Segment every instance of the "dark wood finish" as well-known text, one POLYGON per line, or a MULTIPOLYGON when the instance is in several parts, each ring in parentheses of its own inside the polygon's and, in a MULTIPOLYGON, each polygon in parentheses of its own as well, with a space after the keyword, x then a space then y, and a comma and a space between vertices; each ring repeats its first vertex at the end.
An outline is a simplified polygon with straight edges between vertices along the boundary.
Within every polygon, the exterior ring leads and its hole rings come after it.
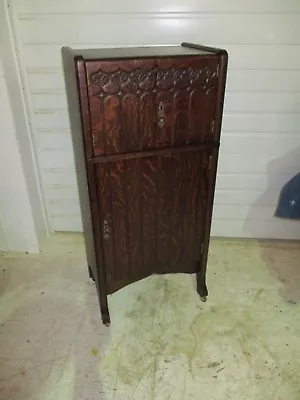
MULTIPOLYGON (((166 149, 157 148, 156 149, 141 151, 142 152, 124 153, 116 154, 104 156, 97 156, 88 160, 92 163, 97 163, 101 162, 103 163, 126 159, 141 158, 162 155, 166 154, 166 149)), ((181 146, 172 147, 168 148, 168 154, 172 154, 180 152, 189 152, 197 150, 203 150, 208 148, 206 147, 215 148, 219 147, 219 142, 207 142, 210 144, 200 144, 181 146)))
POLYGON ((155 273, 197 273, 197 289, 202 299, 206 300, 207 290, 205 279, 222 115, 227 65, 227 54, 224 50, 184 43, 179 47, 139 48, 125 49, 85 50, 73 50, 66 48, 62 49, 70 118, 89 271, 96 284, 103 322, 108 325, 110 321, 106 296, 131 283, 155 273))
POLYGON ((165 148, 196 143, 203 143, 216 140, 214 127, 215 121, 219 58, 213 54, 201 57, 167 58, 113 61, 91 61, 87 63, 88 89, 92 127, 93 149, 95 156, 119 153, 135 152, 160 147, 165 148), (164 105, 164 127, 158 127, 156 123, 159 103, 164 105))

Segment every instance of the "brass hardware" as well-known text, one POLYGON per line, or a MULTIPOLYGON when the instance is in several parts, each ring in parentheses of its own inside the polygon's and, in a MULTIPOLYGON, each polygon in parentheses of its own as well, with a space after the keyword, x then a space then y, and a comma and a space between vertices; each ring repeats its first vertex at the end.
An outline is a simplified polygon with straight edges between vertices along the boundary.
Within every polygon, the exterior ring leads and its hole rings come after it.
POLYGON ((162 102, 159 102, 158 109, 158 115, 157 113, 158 120, 158 124, 159 128, 162 128, 164 126, 165 122, 164 106, 162 102))
POLYGON ((103 224, 103 236, 105 240, 109 240, 110 236, 110 230, 108 220, 109 219, 105 218, 103 224))

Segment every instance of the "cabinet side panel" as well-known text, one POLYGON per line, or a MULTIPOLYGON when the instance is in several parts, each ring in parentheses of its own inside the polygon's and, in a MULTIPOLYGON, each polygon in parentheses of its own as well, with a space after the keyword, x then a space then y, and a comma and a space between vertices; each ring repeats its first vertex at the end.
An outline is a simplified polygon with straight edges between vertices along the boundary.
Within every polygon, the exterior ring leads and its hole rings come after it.
MULTIPOLYGON (((211 153, 210 166, 208 181, 207 200, 204 225, 204 236, 202 256, 200 266, 201 264, 201 273, 204 277, 206 273, 211 226, 213 206, 215 190, 216 178, 218 161, 219 149, 213 149, 211 153)), ((218 83, 217 96, 215 120, 215 126, 213 134, 215 139, 219 141, 220 139, 223 111, 224 100, 226 80, 228 59, 228 54, 224 50, 220 56, 218 72, 218 83)))
MULTIPOLYGON (((102 255, 99 253, 97 258, 95 245, 96 235, 96 230, 92 220, 92 208, 94 205, 94 213, 97 212, 96 201, 96 196, 94 196, 88 181, 88 176, 90 176, 90 182, 94 173, 94 166, 87 163, 88 153, 91 148, 91 143, 83 140, 83 132, 89 123, 88 118, 88 110, 87 97, 83 92, 86 84, 84 60, 78 57, 74 59, 74 54, 70 48, 63 48, 62 53, 69 115, 71 128, 73 148, 75 161, 77 180, 79 192, 81 211, 86 251, 88 265, 91 267, 98 290, 99 290, 99 285, 105 285, 105 280, 103 276, 99 282, 99 272, 97 266, 97 260, 102 262, 102 255), (86 104, 83 104, 84 97, 86 104), (84 107, 84 112, 80 109, 84 107)), ((99 244, 96 251, 100 252, 100 241, 98 237, 99 244)), ((105 286, 101 291, 104 296, 105 293, 105 286)))

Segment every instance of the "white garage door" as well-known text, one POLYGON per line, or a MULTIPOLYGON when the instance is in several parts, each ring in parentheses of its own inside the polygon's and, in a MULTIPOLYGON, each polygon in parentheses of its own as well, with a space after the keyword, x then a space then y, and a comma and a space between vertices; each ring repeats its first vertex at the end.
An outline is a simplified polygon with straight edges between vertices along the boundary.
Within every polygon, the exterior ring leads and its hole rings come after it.
POLYGON ((94 0, 54 0, 50 1, 30 0, 11 0, 10 12, 13 23, 36 146, 42 177, 42 184, 47 204, 47 211, 54 230, 81 231, 80 212, 62 72, 60 49, 65 45, 76 47, 91 47, 178 44, 183 40, 203 44, 225 47, 229 53, 229 67, 216 195, 215 200, 212 234, 216 236, 284 238, 300 239, 300 223, 276 220, 273 215, 281 186, 294 174, 300 171, 300 2, 292 0, 180 0, 125 1, 117 0, 104 1, 94 0))

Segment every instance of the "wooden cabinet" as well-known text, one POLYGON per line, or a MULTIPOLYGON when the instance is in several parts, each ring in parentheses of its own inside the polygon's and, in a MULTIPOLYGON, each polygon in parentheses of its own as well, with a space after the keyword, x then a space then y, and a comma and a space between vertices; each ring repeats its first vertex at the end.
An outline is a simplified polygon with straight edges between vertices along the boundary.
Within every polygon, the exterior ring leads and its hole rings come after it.
POLYGON ((180 46, 90 50, 74 50, 67 48, 62 49, 72 135, 89 271, 96 284, 103 322, 108 325, 110 321, 106 296, 133 282, 153 274, 176 273, 197 273, 197 288, 202 300, 206 300, 207 292, 205 277, 220 134, 227 65, 227 54, 224 50, 184 43, 180 46))

